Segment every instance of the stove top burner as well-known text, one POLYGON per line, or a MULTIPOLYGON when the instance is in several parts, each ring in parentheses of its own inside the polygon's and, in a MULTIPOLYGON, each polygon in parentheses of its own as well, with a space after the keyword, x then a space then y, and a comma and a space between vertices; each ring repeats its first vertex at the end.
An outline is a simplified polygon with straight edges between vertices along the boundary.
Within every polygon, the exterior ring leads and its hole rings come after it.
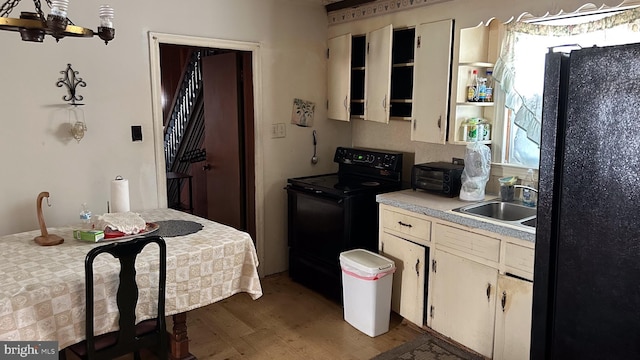
POLYGON ((373 180, 360 177, 339 176, 338 174, 327 174, 314 176, 289 179, 289 181, 292 185, 310 190, 318 190, 331 193, 346 194, 365 192, 370 192, 374 193, 383 192, 394 190, 394 187, 398 187, 398 183, 373 180))

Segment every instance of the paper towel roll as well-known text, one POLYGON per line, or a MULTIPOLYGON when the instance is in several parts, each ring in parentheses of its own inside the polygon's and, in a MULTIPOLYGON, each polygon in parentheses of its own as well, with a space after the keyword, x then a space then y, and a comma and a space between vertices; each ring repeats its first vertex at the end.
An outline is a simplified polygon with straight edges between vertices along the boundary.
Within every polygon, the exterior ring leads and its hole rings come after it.
POLYGON ((130 211, 129 192, 129 185, 128 180, 119 176, 111 182, 111 212, 114 213, 122 212, 126 212, 130 211))

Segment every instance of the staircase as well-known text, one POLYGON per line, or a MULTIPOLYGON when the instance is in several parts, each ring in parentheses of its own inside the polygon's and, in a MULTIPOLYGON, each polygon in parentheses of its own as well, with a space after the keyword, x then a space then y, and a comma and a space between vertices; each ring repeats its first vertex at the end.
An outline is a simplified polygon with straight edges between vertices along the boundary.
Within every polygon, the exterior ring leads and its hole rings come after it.
MULTIPOLYGON (((202 84, 201 59, 206 56, 214 54, 215 50, 207 49, 201 49, 193 52, 186 68, 165 129, 164 138, 164 146, 166 169, 167 173, 189 174, 191 164, 197 162, 206 160, 206 150, 201 148, 204 138, 204 111, 202 91, 202 84)), ((181 181, 167 181, 167 199, 170 208, 181 208, 180 199, 181 181)))

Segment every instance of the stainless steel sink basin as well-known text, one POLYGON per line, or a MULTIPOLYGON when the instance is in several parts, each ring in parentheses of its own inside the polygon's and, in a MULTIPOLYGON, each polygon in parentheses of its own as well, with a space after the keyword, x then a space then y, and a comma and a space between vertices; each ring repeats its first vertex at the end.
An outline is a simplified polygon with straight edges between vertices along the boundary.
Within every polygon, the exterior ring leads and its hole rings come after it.
POLYGON ((495 200, 476 203, 453 209, 454 211, 480 217, 487 218, 501 222, 529 228, 535 228, 536 224, 536 217, 537 209, 533 207, 528 207, 516 202, 504 202, 495 200))

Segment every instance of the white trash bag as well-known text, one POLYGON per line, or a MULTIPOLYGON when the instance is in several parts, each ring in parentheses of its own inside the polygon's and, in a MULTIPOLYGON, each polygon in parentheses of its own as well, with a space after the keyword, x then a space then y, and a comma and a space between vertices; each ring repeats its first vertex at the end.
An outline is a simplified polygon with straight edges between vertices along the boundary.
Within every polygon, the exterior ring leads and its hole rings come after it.
POLYGON ((486 145, 475 142, 467 145, 465 156, 465 166, 461 178, 461 190, 459 196, 461 200, 470 201, 480 201, 485 199, 485 188, 490 176, 491 159, 490 148, 486 145))

